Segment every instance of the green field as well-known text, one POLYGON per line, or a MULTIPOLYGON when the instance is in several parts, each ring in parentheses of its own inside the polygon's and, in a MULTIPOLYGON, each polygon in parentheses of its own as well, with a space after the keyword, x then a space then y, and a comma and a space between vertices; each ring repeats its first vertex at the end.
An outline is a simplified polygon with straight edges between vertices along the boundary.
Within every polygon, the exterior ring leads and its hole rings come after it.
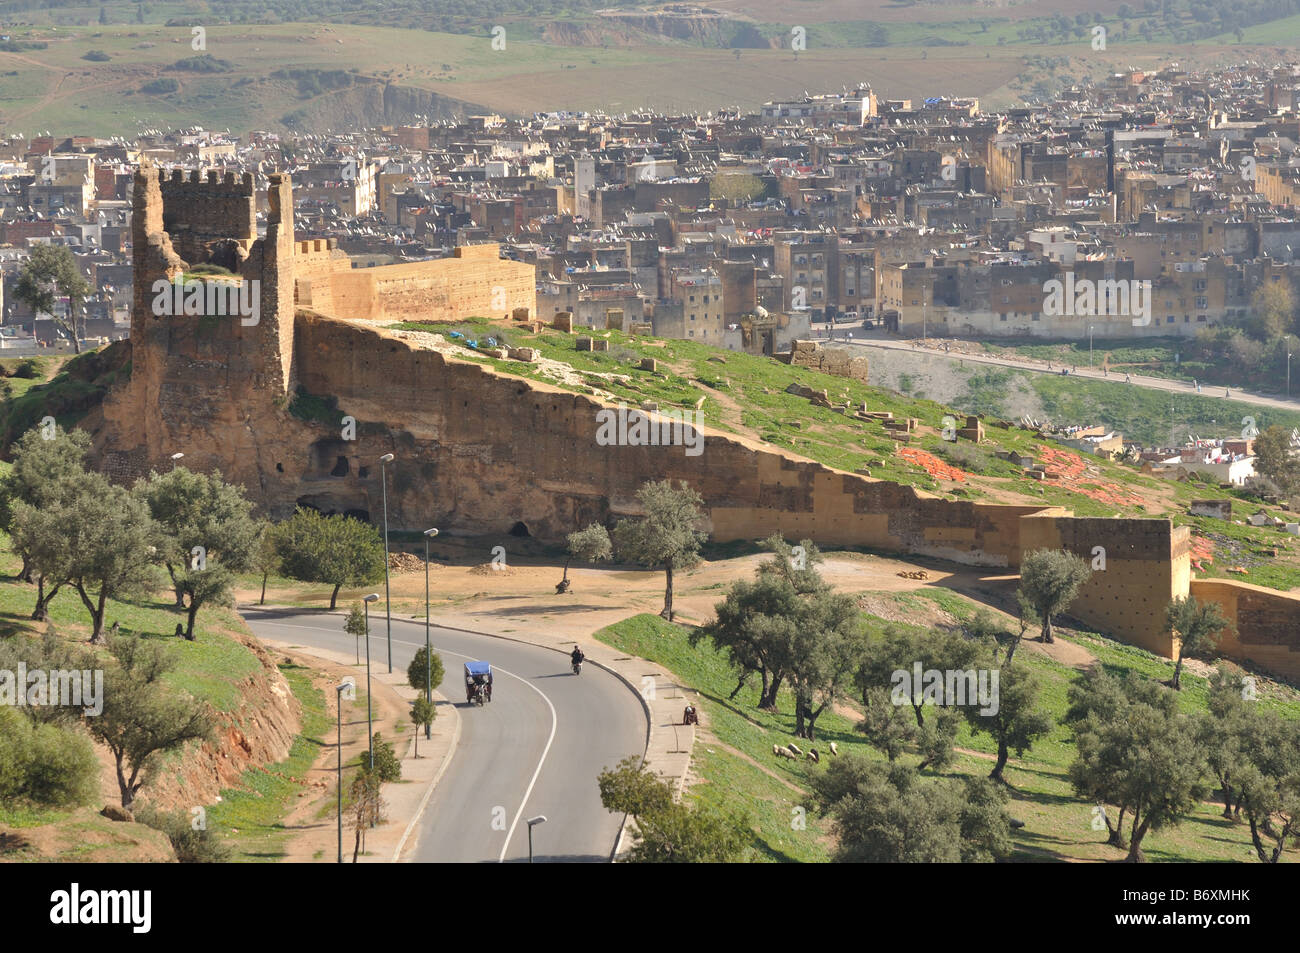
MULTIPOLYGON (((1286 364, 1283 351, 1279 348, 1252 370, 1249 381, 1215 363, 1189 358, 1193 342, 1177 338, 1156 338, 1143 341, 1113 341, 1093 340, 1091 349, 1087 340, 1065 342, 1004 344, 985 341, 980 345, 986 353, 1002 356, 1017 355, 1038 360, 1048 360, 1059 366, 1071 365, 1100 367, 1108 363, 1112 374, 1130 373, 1186 382, 1197 381, 1208 387, 1240 389, 1247 384, 1251 390, 1283 394, 1286 386, 1286 364)), ((1295 385, 1300 394, 1300 362, 1296 362, 1295 385)))
MULTIPOLYGON (((642 614, 598 632, 596 637, 617 649, 666 666, 686 687, 696 691, 710 739, 697 738, 691 769, 701 780, 689 789, 688 798, 720 808, 747 811, 754 829, 753 849, 756 860, 818 862, 829 859, 826 823, 809 810, 806 831, 791 827, 797 808, 806 804, 809 777, 825 766, 773 757, 771 748, 793 740, 793 698, 783 692, 777 713, 756 709, 757 679, 732 701, 727 699, 737 681, 724 656, 705 643, 692 649, 685 628, 642 614)), ((1023 759, 1012 758, 1005 773, 1010 786, 1009 813, 1027 824, 1014 834, 1017 861, 1101 861, 1121 859, 1124 853, 1105 844, 1106 836, 1091 829, 1093 805, 1073 795, 1065 772, 1074 754, 1069 730, 1059 725, 1067 706, 1066 689, 1081 673, 1024 648, 1015 657, 1037 675, 1041 686, 1040 703, 1059 724, 1046 738, 1039 740, 1023 759)), ((1142 846, 1153 861, 1252 862, 1248 829, 1221 817, 1222 804, 1206 801, 1179 826, 1150 834, 1142 846)), ((1170 677, 1170 661, 1091 633, 1069 632, 1064 636, 1089 650, 1106 668, 1161 679, 1170 677)), ((818 719, 815 745, 825 758, 831 740, 843 752, 883 759, 854 729, 856 718, 828 711, 818 719)), ((987 735, 971 736, 964 724, 955 742, 960 752, 952 769, 930 774, 953 777, 987 775, 997 748, 987 735)), ((1261 678, 1261 702, 1300 719, 1300 691, 1261 678)), ((1203 678, 1185 674, 1180 703, 1188 713, 1205 710, 1206 686, 1203 678)), ((961 618, 973 612, 972 604, 951 606, 961 618)), ((869 630, 879 632, 883 621, 865 616, 869 630)))

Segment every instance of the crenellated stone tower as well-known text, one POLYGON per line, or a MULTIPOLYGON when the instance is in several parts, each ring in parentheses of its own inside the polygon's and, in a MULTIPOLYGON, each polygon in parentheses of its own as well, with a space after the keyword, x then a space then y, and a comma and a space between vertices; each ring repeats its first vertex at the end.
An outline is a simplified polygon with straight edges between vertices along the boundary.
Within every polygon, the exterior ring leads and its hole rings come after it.
POLYGON ((262 456, 266 443, 280 439, 276 422, 283 414, 294 378, 294 241, 290 176, 271 175, 265 234, 258 237, 253 176, 176 171, 164 178, 156 167, 144 166, 135 176, 133 200, 133 303, 131 320, 132 366, 129 384, 115 389, 104 402, 102 424, 94 431, 102 469, 123 482, 170 465, 171 453, 185 452, 187 465, 203 470, 217 469, 256 492, 265 491, 262 456), (192 270, 201 265, 220 266, 235 278, 201 277, 201 281, 237 287, 244 300, 254 302, 256 319, 222 307, 198 313, 177 313, 172 295, 159 296, 156 282, 194 279, 192 270))

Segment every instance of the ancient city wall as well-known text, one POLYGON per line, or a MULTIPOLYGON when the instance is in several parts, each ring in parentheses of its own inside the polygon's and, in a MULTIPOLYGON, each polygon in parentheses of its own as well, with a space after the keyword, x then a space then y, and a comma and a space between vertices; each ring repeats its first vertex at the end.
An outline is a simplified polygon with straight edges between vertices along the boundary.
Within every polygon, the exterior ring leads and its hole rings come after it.
POLYGON ((1300 595, 1288 594, 1233 580, 1213 579, 1196 579, 1190 583, 1190 594, 1200 601, 1218 602, 1237 629, 1222 635, 1219 645, 1220 653, 1230 658, 1250 660, 1267 670, 1295 679, 1300 677, 1300 595))
POLYGON ((329 314, 337 313, 332 293, 331 276, 340 269, 351 269, 347 253, 337 248, 337 239, 315 239, 295 242, 294 255, 295 304, 299 307, 306 308, 329 314))
POLYGON ((1103 548, 1105 568, 1094 573, 1070 612, 1084 622, 1166 656, 1176 648, 1163 630, 1165 605, 1186 592, 1190 579, 1189 530, 1164 519, 1078 518, 1063 509, 944 500, 905 485, 844 473, 729 435, 706 432, 701 454, 690 457, 682 447, 601 446, 597 441, 599 401, 529 382, 412 347, 381 332, 331 319, 304 315, 298 321, 299 380, 311 393, 337 396, 340 408, 362 420, 388 423, 354 446, 336 445, 341 454, 356 456, 350 471, 393 451, 396 492, 390 495, 390 520, 409 529, 435 524, 480 535, 507 534, 521 522, 533 536, 558 540, 574 526, 635 512, 635 491, 647 479, 685 480, 706 499, 710 534, 716 541, 753 540, 778 532, 789 539, 810 538, 823 545, 849 545, 931 556, 969 565, 1015 568, 1026 551, 1063 548, 1094 562, 1103 548))

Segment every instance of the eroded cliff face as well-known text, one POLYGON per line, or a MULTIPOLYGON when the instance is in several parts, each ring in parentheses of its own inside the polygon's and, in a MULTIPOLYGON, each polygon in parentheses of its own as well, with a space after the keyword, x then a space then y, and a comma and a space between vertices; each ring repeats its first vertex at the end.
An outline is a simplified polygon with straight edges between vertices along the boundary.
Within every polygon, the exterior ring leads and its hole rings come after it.
POLYGON ((258 657, 261 667, 238 685, 240 704, 235 711, 217 713, 213 741, 188 747, 177 763, 159 771, 141 793, 142 799, 164 810, 188 812, 191 808, 214 803, 221 790, 237 784, 245 770, 276 764, 286 759, 301 724, 301 706, 276 664, 274 655, 250 635, 229 633, 258 657))
POLYGON ((604 445, 600 437, 601 402, 420 348, 377 328, 299 311, 293 344, 293 387, 337 403, 338 423, 302 421, 288 412, 289 399, 256 377, 257 353, 236 323, 181 318, 150 324, 132 346, 140 355, 129 382, 110 393, 95 439, 102 467, 123 481, 169 465, 170 454, 183 451, 188 467, 219 470, 277 518, 289 515, 297 504, 378 520, 381 503, 379 456, 393 452, 388 497, 390 526, 412 530, 434 525, 474 535, 508 534, 523 524, 529 535, 557 542, 576 527, 636 512, 635 493, 649 479, 685 480, 706 499, 711 534, 720 541, 761 538, 775 531, 828 544, 866 545, 934 555, 966 563, 1006 566, 1018 563, 1018 517, 1041 509, 942 500, 903 485, 847 474, 738 437, 704 430, 700 447, 604 445), (355 433, 349 433, 343 417, 355 419, 355 433))
POLYGON ((579 47, 644 45, 648 43, 683 43, 718 48, 777 49, 781 48, 781 37, 765 37, 755 24, 701 9, 695 15, 645 12, 606 11, 596 18, 579 21, 554 20, 547 23, 542 30, 545 40, 550 44, 579 47))
POLYGON ((444 96, 427 89, 386 82, 379 78, 358 76, 352 86, 314 98, 281 118, 281 125, 288 129, 360 128, 372 126, 379 122, 399 124, 414 121, 418 116, 433 121, 493 112, 489 108, 470 102, 444 96))

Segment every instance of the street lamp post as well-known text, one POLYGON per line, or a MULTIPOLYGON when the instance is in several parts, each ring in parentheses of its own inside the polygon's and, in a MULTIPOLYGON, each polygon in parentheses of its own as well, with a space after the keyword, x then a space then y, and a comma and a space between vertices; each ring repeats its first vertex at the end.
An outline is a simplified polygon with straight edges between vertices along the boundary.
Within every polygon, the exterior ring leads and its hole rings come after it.
POLYGON ((1287 352, 1287 364, 1286 387, 1287 398, 1289 398, 1291 389, 1290 380, 1291 377, 1290 372, 1290 364, 1292 356, 1292 352, 1287 352))
POLYGON ((547 819, 544 815, 539 815, 527 820, 529 844, 529 863, 533 863, 533 829, 535 825, 545 823, 547 819))
POLYGON ((378 600, 378 594, 370 594, 362 598, 365 605, 366 655, 367 689, 367 709, 369 762, 372 772, 374 767, 373 754, 373 727, 370 656, 369 625, 369 605, 378 600))
MULTIPOLYGON (((438 528, 432 528, 424 531, 426 555, 426 655, 426 702, 431 705, 431 657, 430 634, 430 592, 429 569, 429 539, 438 535, 438 528)), ((426 724, 426 740, 431 739, 431 724, 426 724)))
POLYGON ((386 617, 387 623, 387 643, 388 673, 392 673, 391 605, 389 582, 389 564, 388 523, 386 499, 386 463, 394 461, 394 455, 390 453, 380 457, 384 524, 385 582, 386 617))
POLYGON ((1093 368, 1093 325, 1089 325, 1089 342, 1090 348, 1089 363, 1089 367, 1093 368))
POLYGON ((342 767, 341 753, 342 749, 341 736, 341 708, 343 692, 350 687, 349 683, 345 682, 336 686, 337 776, 336 794, 337 804, 338 852, 337 862, 341 864, 343 860, 342 847, 342 800, 341 789, 342 767))

